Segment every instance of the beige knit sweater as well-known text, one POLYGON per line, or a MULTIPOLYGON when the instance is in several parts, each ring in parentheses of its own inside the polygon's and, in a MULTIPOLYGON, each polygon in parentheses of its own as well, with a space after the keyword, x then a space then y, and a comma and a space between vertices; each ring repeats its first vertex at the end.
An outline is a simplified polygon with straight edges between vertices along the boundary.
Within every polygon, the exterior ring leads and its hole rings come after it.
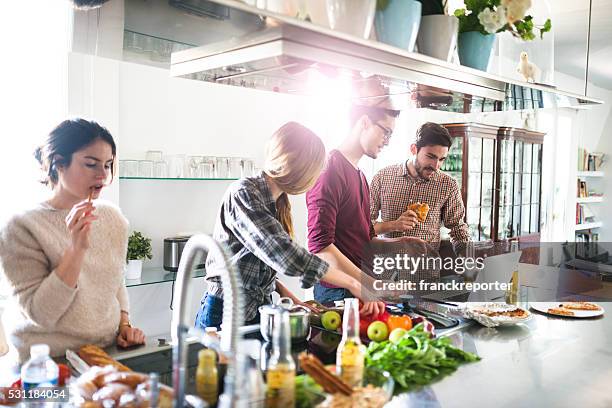
POLYGON ((20 362, 29 358, 29 346, 36 343, 49 344, 52 356, 62 356, 67 348, 77 349, 82 345, 89 343, 107 346, 114 342, 120 319, 120 311, 129 309, 128 295, 123 279, 123 269, 125 262, 127 246, 127 221, 118 209, 109 203, 97 200, 95 213, 99 218, 92 226, 90 237, 90 248, 87 250, 76 288, 68 287, 54 272, 71 240, 64 220, 70 210, 57 210, 43 204, 14 217, 6 224, 0 233, 0 258, 3 271, 10 287, 11 298, 4 313, 3 319, 9 342, 18 350, 20 362))

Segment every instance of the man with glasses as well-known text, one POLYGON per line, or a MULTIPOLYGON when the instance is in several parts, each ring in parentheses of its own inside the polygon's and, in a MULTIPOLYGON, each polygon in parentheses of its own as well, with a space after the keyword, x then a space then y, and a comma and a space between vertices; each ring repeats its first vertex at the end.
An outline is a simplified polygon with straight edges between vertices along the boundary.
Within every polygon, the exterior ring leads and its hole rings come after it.
POLYGON ((450 235, 454 250, 458 254, 464 250, 470 239, 468 226, 464 220, 465 212, 460 190, 456 181, 439 170, 447 156, 452 143, 452 139, 447 129, 440 125, 429 122, 421 126, 417 132, 415 143, 409 147, 413 158, 402 163, 385 167, 374 176, 371 187, 371 217, 376 234, 391 238, 405 236, 419 237, 437 249, 440 243, 440 230, 441 224, 450 229, 450 235), (418 221, 416 213, 408 208, 411 203, 428 203, 429 211, 423 223, 418 221))
MULTIPOLYGON (((359 276, 366 247, 374 237, 374 231, 370 218, 370 192, 366 178, 357 165, 364 155, 374 159, 387 144, 395 126, 395 119, 400 112, 392 109, 390 99, 385 96, 368 105, 353 105, 350 114, 350 133, 338 148, 329 152, 326 166, 315 185, 306 195, 308 211, 308 245, 311 252, 315 253, 331 265, 347 271, 354 276, 359 276)), ((321 303, 331 302, 353 296, 343 289, 323 283, 314 285, 314 298, 321 303)), ((386 95, 386 90, 376 81, 368 91, 370 95, 386 95)))

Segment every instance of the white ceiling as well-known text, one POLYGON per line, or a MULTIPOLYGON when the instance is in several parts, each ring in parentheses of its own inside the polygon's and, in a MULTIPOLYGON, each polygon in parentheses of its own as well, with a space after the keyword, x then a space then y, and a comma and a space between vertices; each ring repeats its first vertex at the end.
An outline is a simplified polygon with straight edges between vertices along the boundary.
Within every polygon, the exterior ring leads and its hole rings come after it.
MULTIPOLYGON (((555 41, 555 69, 579 78, 584 78, 585 68, 588 20, 589 0, 548 0, 551 7, 555 41)), ((589 81, 598 86, 612 90, 612 0, 593 0, 589 70, 589 81)))

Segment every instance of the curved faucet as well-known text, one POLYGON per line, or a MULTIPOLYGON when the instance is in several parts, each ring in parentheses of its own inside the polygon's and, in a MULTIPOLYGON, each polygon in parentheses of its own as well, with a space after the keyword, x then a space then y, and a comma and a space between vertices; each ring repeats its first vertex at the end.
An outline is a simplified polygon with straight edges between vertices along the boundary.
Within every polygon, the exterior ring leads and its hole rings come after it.
POLYGON ((171 331, 173 343, 173 386, 175 394, 175 408, 183 408, 185 399, 187 350, 185 344, 185 338, 191 325, 184 322, 187 307, 186 302, 187 291, 195 261, 196 256, 201 254, 204 259, 210 252, 219 259, 223 259, 225 267, 221 272, 221 282, 224 294, 223 315, 224 329, 221 333, 221 351, 229 357, 223 395, 219 398, 219 406, 232 406, 239 392, 236 388, 236 352, 240 338, 238 328, 243 325, 243 302, 242 293, 238 283, 239 276, 229 262, 226 252, 222 246, 210 236, 203 234, 199 234, 191 237, 185 245, 181 258, 175 284, 174 297, 178 306, 174 308, 172 316, 171 331))

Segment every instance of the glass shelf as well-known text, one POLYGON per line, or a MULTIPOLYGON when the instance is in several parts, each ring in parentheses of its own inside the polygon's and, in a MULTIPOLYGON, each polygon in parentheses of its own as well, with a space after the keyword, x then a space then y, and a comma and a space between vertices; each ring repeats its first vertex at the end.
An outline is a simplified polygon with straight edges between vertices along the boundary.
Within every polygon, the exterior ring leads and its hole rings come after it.
POLYGON ((124 29, 123 44, 124 58, 129 61, 147 62, 151 64, 169 68, 172 53, 196 47, 196 45, 185 43, 146 34, 130 30, 124 29))
MULTIPOLYGON (((143 269, 142 274, 140 279, 125 279, 126 287, 131 287, 148 285, 174 281, 176 278, 177 272, 172 272, 164 270, 161 266, 157 268, 151 268, 143 269)), ((192 278, 200 278, 205 276, 205 269, 196 269, 192 274, 192 278)))
POLYGON ((121 180, 194 180, 217 181, 231 181, 238 180, 238 178, 164 178, 142 177, 128 177, 122 176, 118 178, 121 180))

